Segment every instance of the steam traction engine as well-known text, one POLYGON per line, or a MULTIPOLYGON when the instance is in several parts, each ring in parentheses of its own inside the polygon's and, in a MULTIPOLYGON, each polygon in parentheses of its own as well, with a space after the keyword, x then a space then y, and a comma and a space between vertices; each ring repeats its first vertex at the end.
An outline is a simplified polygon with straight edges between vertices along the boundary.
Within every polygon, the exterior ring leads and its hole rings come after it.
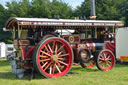
POLYGON ((76 63, 80 63, 80 65, 84 68, 88 68, 94 66, 95 62, 99 69, 104 71, 111 70, 113 67, 115 63, 115 58, 114 54, 115 48, 114 34, 110 34, 114 32, 116 27, 124 26, 123 25, 123 23, 119 21, 109 21, 89 20, 69 20, 57 19, 53 19, 23 18, 10 18, 7 22, 6 26, 6 30, 11 30, 12 32, 13 37, 14 41, 14 45, 16 49, 17 50, 15 55, 17 55, 11 60, 15 61, 13 68, 14 73, 18 75, 19 76, 25 71, 29 69, 33 69, 40 73, 42 75, 49 78, 58 77, 60 77, 66 75, 70 70, 72 66, 73 62, 76 63))

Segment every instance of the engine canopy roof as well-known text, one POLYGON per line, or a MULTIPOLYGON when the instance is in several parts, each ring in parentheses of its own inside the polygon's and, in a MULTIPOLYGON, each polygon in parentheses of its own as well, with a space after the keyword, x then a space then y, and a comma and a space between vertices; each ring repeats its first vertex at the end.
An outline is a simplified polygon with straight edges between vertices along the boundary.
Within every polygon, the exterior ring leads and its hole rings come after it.
POLYGON ((124 26, 124 23, 122 21, 118 21, 104 20, 81 20, 65 19, 55 19, 39 18, 18 18, 14 17, 10 18, 7 22, 5 27, 7 28, 5 29, 10 29, 14 27, 17 28, 19 26, 24 26, 22 27, 26 29, 31 27, 35 28, 39 27, 42 28, 40 27, 49 28, 59 28, 64 29, 68 28, 69 29, 80 28, 93 27, 91 28, 98 27, 102 27, 100 28, 107 27, 117 27, 124 26))

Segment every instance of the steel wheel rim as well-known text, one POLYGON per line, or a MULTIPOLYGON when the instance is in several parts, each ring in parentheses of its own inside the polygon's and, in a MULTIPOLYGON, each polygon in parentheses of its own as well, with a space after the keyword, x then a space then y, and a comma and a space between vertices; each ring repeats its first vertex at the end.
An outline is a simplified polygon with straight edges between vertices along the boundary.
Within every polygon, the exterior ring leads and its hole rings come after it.
POLYGON ((57 38, 52 38, 47 40, 42 44, 42 45, 39 50, 38 53, 38 62, 39 68, 40 68, 42 73, 48 77, 59 77, 65 75, 70 69, 72 65, 73 59, 72 49, 70 47, 64 40, 57 38))
POLYGON ((103 51, 99 54, 98 59, 98 63, 101 69, 105 71, 111 70, 113 68, 115 61, 114 62, 114 57, 113 53, 110 53, 112 52, 105 50, 107 51, 103 51))

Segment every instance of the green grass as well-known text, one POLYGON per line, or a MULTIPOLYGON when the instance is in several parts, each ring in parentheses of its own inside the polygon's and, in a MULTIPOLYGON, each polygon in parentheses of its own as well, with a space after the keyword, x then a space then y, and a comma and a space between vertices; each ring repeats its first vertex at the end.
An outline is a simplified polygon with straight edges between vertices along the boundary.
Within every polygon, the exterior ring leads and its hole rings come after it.
POLYGON ((90 69, 83 69, 82 67, 78 66, 73 66, 69 74, 66 76, 58 78, 48 79, 43 77, 38 74, 36 74, 35 79, 34 79, 30 81, 29 81, 27 76, 26 76, 22 79, 15 78, 17 77, 11 73, 11 68, 9 64, 6 60, 2 59, 0 59, 0 85, 127 85, 128 83, 128 64, 116 64, 114 68, 110 71, 103 72, 99 70, 95 67, 94 67, 90 69))

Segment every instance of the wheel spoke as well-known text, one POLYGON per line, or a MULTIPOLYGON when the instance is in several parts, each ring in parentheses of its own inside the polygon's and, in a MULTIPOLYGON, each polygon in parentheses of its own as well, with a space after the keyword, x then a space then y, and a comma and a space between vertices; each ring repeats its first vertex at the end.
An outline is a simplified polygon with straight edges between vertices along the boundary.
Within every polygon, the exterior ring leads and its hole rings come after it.
POLYGON ((103 62, 100 66, 104 68, 104 64, 103 62))
POLYGON ((57 58, 60 60, 66 60, 63 58, 57 58))
POLYGON ((53 53, 53 51, 48 43, 48 48, 49 48, 51 53, 53 53))
POLYGON ((55 71, 55 64, 53 64, 53 71, 52 71, 54 75, 55 71))
POLYGON ((106 59, 106 54, 105 53, 103 54, 105 59, 106 59))
POLYGON ((98 59, 103 61, 105 59, 102 58, 100 58, 98 59))
POLYGON ((101 61, 99 61, 99 64, 103 62, 101 61))
POLYGON ((49 57, 47 56, 41 56, 39 57, 45 58, 49 57))
POLYGON ((58 53, 58 55, 62 54, 64 51, 63 49, 62 51, 58 53))
POLYGON ((57 63, 60 69, 62 68, 59 62, 57 60, 56 64, 57 63))
POLYGON ((106 65, 109 67, 110 65, 107 63, 106 65))
POLYGON ((58 66, 55 64, 56 67, 59 73, 61 73, 61 72, 58 66))
POLYGON ((109 56, 105 59, 108 60, 110 59, 110 56, 109 56))
POLYGON ((48 53, 49 51, 46 45, 44 46, 47 51, 48 53))
POLYGON ((43 51, 41 51, 42 53, 48 56, 52 56, 51 55, 43 51))
POLYGON ((105 63, 104 62, 102 66, 104 69, 105 65, 104 67, 105 63))
POLYGON ((53 73, 52 72, 52 65, 50 66, 50 70, 49 74, 53 73))
POLYGON ((55 46, 55 40, 53 43, 52 50, 54 50, 55 46))
POLYGON ((105 57, 102 55, 100 55, 100 59, 105 60, 103 58, 105 57))
POLYGON ((68 56, 70 54, 61 54, 63 55, 59 55, 59 57, 68 56))
POLYGON ((107 61, 107 63, 111 64, 113 62, 107 61))
POLYGON ((67 64, 62 61, 57 60, 59 61, 59 62, 67 66, 69 65, 67 64))
POLYGON ((56 42, 55 54, 57 54, 58 44, 56 42))
POLYGON ((108 61, 112 60, 110 59, 112 58, 108 59, 106 60, 108 61))
POLYGON ((41 67, 44 68, 45 67, 48 62, 47 62, 41 67))
POLYGON ((57 53, 65 46, 63 45, 58 49, 57 53))
POLYGON ((40 60, 40 62, 42 62, 52 60, 50 59, 51 58, 47 59, 40 60))
POLYGON ((51 64, 53 62, 51 62, 45 67, 44 71, 46 71, 51 64))

